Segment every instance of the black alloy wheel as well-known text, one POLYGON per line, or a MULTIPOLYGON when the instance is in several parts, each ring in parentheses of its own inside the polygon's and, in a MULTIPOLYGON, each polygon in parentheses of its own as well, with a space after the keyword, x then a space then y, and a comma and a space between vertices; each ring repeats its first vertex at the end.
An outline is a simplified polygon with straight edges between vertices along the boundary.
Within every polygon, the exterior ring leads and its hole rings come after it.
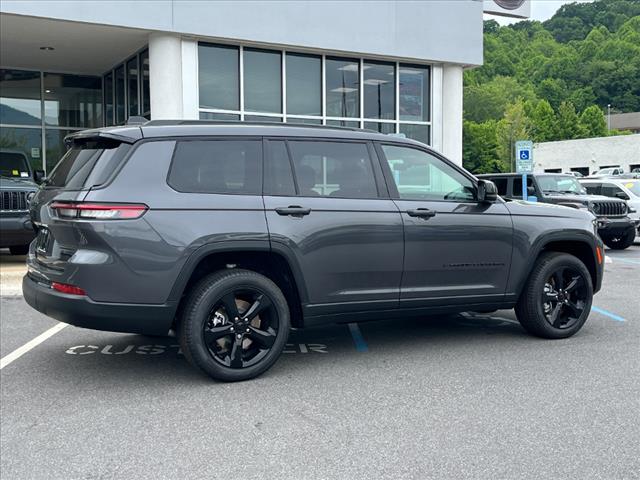
POLYGON ((547 280, 545 284, 541 299, 544 313, 546 319, 553 328, 566 329, 572 327, 580 319, 584 312, 587 304, 588 290, 586 285, 586 281, 581 272, 569 267, 560 266, 547 280))

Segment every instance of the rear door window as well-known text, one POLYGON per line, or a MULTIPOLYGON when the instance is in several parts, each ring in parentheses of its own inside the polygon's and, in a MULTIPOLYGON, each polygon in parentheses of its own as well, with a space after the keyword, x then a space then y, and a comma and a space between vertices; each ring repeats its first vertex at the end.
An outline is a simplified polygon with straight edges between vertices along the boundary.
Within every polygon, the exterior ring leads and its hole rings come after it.
POLYGON ((588 194, 593 195, 600 195, 601 193, 601 188, 602 184, 598 183, 582 183, 582 185, 586 190, 588 194))
POLYGON ((614 184, 608 183, 602 183, 602 195, 609 197, 614 197, 624 199, 628 201, 629 197, 621 188, 614 184))
POLYGON ((507 191, 508 179, 506 178, 494 178, 490 180, 496 185, 497 189, 499 195, 503 197, 507 195, 507 191))
POLYGON ((262 145, 261 140, 245 139, 226 140, 194 140, 178 141, 168 178, 168 184, 178 192, 201 193, 258 195, 262 193, 261 167, 262 145))
POLYGON ((310 141, 292 140, 288 142, 292 157, 298 192, 299 196, 321 196, 341 198, 354 198, 365 199, 379 197, 367 143, 314 140, 310 141))
POLYGON ((296 190, 292 170, 292 168, 285 141, 279 140, 268 142, 267 152, 268 151, 265 170, 265 195, 296 196, 296 190))

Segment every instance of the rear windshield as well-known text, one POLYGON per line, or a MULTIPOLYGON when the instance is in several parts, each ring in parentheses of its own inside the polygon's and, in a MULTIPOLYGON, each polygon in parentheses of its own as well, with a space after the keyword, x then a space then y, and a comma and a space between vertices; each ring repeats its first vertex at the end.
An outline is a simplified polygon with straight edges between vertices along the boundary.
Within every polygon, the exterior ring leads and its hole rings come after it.
POLYGON ((107 144, 91 142, 83 145, 72 147, 62 158, 47 178, 45 187, 59 188, 63 187, 69 190, 77 190, 102 184, 114 169, 119 160, 123 157, 124 151, 128 150, 128 146, 124 145, 120 146, 112 142, 107 144))
POLYGON ((0 175, 7 177, 20 177, 25 178, 30 176, 29 166, 25 157, 23 154, 16 152, 0 152, 0 175))

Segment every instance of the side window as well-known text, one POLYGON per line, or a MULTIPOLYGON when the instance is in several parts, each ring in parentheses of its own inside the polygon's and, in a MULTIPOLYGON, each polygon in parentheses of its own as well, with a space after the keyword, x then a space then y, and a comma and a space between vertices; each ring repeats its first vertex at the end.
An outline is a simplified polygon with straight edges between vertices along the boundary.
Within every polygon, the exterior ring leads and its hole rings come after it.
MULTIPOLYGON (((512 197, 522 199, 522 177, 513 177, 512 197)), ((534 195, 535 190, 531 176, 527 176, 527 181, 528 195, 534 195)))
POLYGON ((344 198, 377 198, 378 193, 367 145, 363 143, 337 142, 316 140, 310 141, 290 140, 289 144, 294 166, 294 171, 300 196, 324 196, 344 198))
POLYGON ((257 140, 199 140, 195 141, 178 141, 168 178, 169 185, 177 191, 195 193, 239 194, 253 195, 261 194, 261 178, 260 174, 261 154, 261 142, 257 140))
POLYGON ((601 184, 597 183, 582 183, 582 185, 586 190, 588 194, 593 195, 600 195, 601 189, 601 184))
POLYGON ((492 179, 491 179, 496 186, 498 191, 499 196, 505 196, 507 195, 507 191, 508 179, 506 178, 494 178, 492 179))
POLYGON ((265 168, 265 194, 270 195, 295 196, 296 192, 290 161, 285 141, 268 141, 268 151, 267 160, 265 168))
POLYGON ((602 183, 602 195, 610 197, 614 197, 629 200, 629 196, 620 188, 614 184, 602 183))
POLYGON ((418 200, 471 201, 475 200, 475 189, 472 181, 438 158, 424 151, 412 148, 392 145, 381 145, 393 176, 401 199, 418 200))

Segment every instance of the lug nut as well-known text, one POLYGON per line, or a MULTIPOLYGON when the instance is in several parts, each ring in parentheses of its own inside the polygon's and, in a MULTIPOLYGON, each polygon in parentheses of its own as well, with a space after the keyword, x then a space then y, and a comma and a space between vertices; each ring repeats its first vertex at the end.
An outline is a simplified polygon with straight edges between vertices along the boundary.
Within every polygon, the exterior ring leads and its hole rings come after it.
POLYGON ((248 333, 250 333, 250 329, 247 328, 246 331, 248 333))
POLYGON ((233 332, 234 330, 233 326, 232 328, 231 326, 230 331, 233 332))
POLYGON ((237 337, 238 340, 242 339, 242 335, 240 334, 238 334, 237 337))
POLYGON ((239 317, 235 317, 234 319, 235 321, 239 321, 239 317))

